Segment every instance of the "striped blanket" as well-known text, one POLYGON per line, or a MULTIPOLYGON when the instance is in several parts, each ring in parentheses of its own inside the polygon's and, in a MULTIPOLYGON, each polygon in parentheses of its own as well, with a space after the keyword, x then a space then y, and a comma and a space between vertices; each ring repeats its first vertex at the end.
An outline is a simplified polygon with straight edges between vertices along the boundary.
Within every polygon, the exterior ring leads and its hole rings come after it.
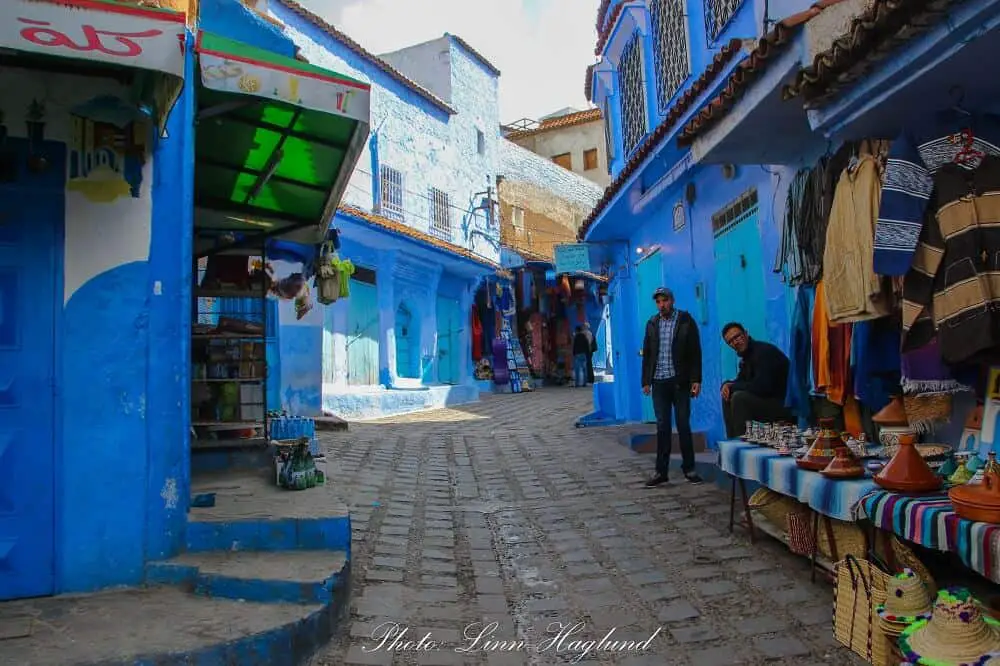
POLYGON ((956 516, 946 493, 916 497, 878 490, 863 498, 861 508, 874 525, 910 541, 932 549, 956 553, 966 566, 995 582, 1000 583, 1000 525, 968 521, 956 516))
POLYGON ((829 479, 816 472, 800 469, 791 456, 779 456, 773 449, 744 442, 740 440, 728 440, 719 442, 719 467, 730 475, 759 483, 776 492, 795 498, 821 514, 844 521, 856 521, 855 509, 862 498, 877 487, 870 478, 854 480, 835 480, 829 479))

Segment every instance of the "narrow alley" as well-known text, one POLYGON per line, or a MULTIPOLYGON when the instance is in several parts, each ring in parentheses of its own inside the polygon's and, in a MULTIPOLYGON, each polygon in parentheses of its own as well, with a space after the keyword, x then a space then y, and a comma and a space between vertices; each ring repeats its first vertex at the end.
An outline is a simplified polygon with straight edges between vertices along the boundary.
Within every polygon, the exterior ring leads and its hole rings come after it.
POLYGON ((554 389, 492 398, 458 409, 441 409, 351 426, 350 432, 325 435, 330 468, 353 512, 353 607, 349 627, 314 661, 314 665, 368 664, 487 665, 570 663, 661 664, 855 664, 852 655, 836 646, 830 630, 832 598, 829 585, 810 583, 807 564, 767 537, 751 547, 742 534, 727 535, 728 495, 711 483, 693 487, 681 481, 652 491, 641 487, 652 466, 651 457, 635 454, 617 442, 615 428, 575 429, 574 420, 589 407, 590 391, 554 389), (471 645, 462 634, 472 622, 499 623, 491 640, 526 641, 527 649, 457 653, 453 647, 471 645), (579 640, 598 640, 614 627, 616 640, 646 640, 662 627, 645 652, 594 650, 585 656, 579 640), (429 632, 426 650, 398 641, 395 656, 382 639, 390 623, 409 630, 402 640, 415 642, 429 632), (558 649, 544 631, 553 622, 586 626, 558 649))

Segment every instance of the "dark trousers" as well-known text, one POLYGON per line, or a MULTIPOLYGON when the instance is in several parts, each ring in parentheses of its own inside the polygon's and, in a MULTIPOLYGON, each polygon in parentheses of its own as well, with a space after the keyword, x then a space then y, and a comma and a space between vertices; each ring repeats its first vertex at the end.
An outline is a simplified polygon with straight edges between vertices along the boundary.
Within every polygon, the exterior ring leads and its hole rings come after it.
POLYGON ((678 435, 682 457, 682 472, 688 474, 695 472, 695 462, 692 433, 690 423, 691 399, 690 384, 680 384, 675 380, 653 380, 651 396, 657 423, 657 448, 656 473, 667 477, 669 470, 673 437, 673 418, 676 417, 678 435))
POLYGON ((792 416, 785 406, 782 399, 762 397, 746 391, 738 391, 731 394, 729 401, 723 401, 723 412, 726 428, 727 438, 731 439, 739 437, 746 433, 746 421, 774 422, 785 421, 793 421, 792 416))

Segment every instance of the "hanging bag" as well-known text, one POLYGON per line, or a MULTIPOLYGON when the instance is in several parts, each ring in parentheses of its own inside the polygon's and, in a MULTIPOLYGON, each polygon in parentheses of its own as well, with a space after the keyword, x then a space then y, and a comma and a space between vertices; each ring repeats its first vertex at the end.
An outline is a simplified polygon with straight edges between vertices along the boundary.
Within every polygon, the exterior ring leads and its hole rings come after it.
POLYGON ((856 559, 853 555, 849 555, 835 565, 834 612, 834 635, 836 640, 875 666, 889 666, 891 657, 888 641, 877 625, 874 607, 885 602, 887 593, 889 575, 871 561, 856 559))
POLYGON ((318 302, 323 305, 329 305, 337 301, 341 294, 340 275, 334 264, 336 254, 332 242, 324 242, 319 255, 316 273, 315 284, 317 292, 316 297, 318 302))

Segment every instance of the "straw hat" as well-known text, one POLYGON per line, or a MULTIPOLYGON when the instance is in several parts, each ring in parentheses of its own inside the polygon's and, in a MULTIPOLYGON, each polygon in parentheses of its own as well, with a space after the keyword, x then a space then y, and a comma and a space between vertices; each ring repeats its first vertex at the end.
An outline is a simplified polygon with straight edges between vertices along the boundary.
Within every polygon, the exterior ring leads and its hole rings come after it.
POLYGON ((931 618, 916 621, 904 630, 899 640, 899 646, 906 660, 915 664, 962 664, 970 666, 980 666, 993 660, 993 655, 1000 651, 1000 622, 984 616, 980 607, 967 589, 955 588, 939 592, 931 618))
POLYGON ((932 600, 929 592, 924 582, 913 570, 906 568, 903 572, 892 577, 888 581, 886 602, 875 607, 880 618, 894 624, 909 624, 917 620, 929 618, 931 614, 932 600))

